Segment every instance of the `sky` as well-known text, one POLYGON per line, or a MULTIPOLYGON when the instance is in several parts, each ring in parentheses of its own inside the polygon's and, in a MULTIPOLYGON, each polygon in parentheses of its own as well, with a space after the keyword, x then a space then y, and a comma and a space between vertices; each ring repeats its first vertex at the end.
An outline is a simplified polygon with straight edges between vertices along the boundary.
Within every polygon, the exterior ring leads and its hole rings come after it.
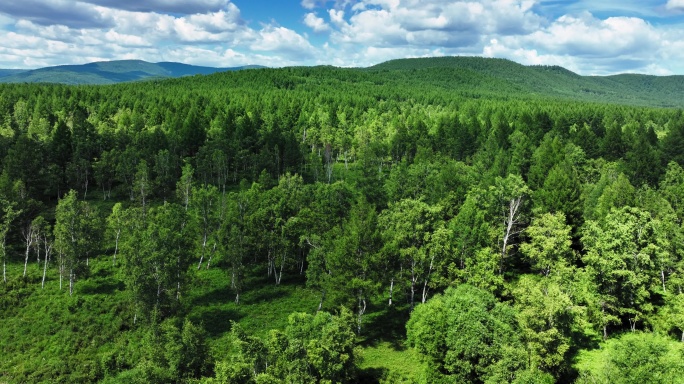
POLYGON ((273 67, 308 65, 331 65, 345 67, 369 66, 395 58, 465 55, 504 58, 528 65, 560 65, 582 75, 606 75, 618 73, 641 73, 659 75, 684 75, 684 0, 467 0, 461 1, 431 0, 0 0, 0 68, 28 69, 49 66, 111 60, 137 59, 153 62, 170 61, 217 67, 232 67, 252 64, 273 67))

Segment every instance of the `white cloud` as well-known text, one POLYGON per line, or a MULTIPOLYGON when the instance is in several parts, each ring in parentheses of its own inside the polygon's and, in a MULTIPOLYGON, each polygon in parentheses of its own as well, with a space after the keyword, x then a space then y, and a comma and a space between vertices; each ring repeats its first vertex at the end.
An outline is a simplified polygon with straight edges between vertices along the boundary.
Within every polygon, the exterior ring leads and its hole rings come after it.
POLYGON ((140 36, 150 42, 160 43, 197 44, 222 44, 237 45, 245 41, 251 41, 255 32, 247 27, 241 18, 239 10, 232 4, 224 9, 210 13, 176 17, 172 15, 165 14, 134 12, 110 9, 103 10, 116 21, 116 32, 123 34, 140 36))
POLYGON ((311 28, 314 32, 319 33, 325 32, 330 30, 330 27, 323 19, 319 17, 314 13, 307 13, 305 16, 303 21, 305 25, 311 28))
POLYGON ((276 53, 289 59, 296 60, 309 59, 313 57, 315 49, 305 38, 294 31, 283 27, 268 25, 259 31, 257 39, 251 44, 250 48, 255 51, 270 52, 276 53))
POLYGON ((366 66, 394 58, 454 55, 475 55, 507 58, 526 64, 544 64, 561 65, 581 74, 607 74, 620 72, 669 73, 684 73, 684 28, 673 18, 651 23, 645 20, 658 13, 665 18, 684 13, 684 0, 649 0, 643 5, 635 0, 608 0, 595 5, 598 15, 583 11, 596 2, 584 0, 563 3, 552 0, 299 0, 304 11, 295 27, 321 34, 310 39, 306 33, 287 24, 292 22, 273 14, 269 20, 249 18, 260 26, 256 27, 243 19, 240 9, 231 0, 0 0, 0 67, 29 67, 86 62, 90 60, 139 59, 150 61, 177 61, 200 65, 227 66, 258 64, 273 66, 327 64, 342 66, 366 66), (617 11, 614 17, 602 16, 617 11))
POLYGON ((605 20, 596 19, 587 12, 578 17, 572 16, 562 16, 547 28, 531 34, 525 38, 527 44, 540 47, 551 52, 576 56, 599 57, 617 57, 623 55, 632 55, 640 53, 652 53, 660 45, 661 37, 656 30, 642 19, 627 17, 612 17, 605 20))
POLYGON ((667 9, 674 10, 684 10, 684 0, 668 0, 666 6, 667 9))
POLYGON ((531 11, 534 1, 524 0, 486 0, 478 2, 468 1, 447 2, 435 0, 368 0, 356 4, 352 9, 354 13, 346 21, 342 10, 329 10, 331 23, 339 29, 333 35, 333 42, 385 46, 404 45, 427 48, 436 46, 453 47, 464 47, 480 45, 483 35, 490 34, 502 35, 528 33, 539 27, 541 18, 531 11))
POLYGON ((315 0, 302 0, 301 2, 301 6, 305 8, 310 10, 315 8, 317 5, 317 1, 315 0))
POLYGON ((112 26, 112 21, 100 13, 97 8, 89 4, 77 1, 61 0, 32 0, 10 1, 5 0, 0 3, 0 13, 4 14, 16 20, 26 20, 36 24, 47 26, 52 25, 63 25, 72 28, 100 28, 112 26))
POLYGON ((342 10, 329 9, 329 13, 330 19, 333 24, 339 27, 343 27, 348 26, 344 18, 345 12, 342 10))
POLYGON ((181 14, 192 14, 216 12, 228 6, 233 5, 227 0, 146 0, 142 1, 138 0, 80 0, 80 1, 111 8, 136 12, 172 13, 181 14))

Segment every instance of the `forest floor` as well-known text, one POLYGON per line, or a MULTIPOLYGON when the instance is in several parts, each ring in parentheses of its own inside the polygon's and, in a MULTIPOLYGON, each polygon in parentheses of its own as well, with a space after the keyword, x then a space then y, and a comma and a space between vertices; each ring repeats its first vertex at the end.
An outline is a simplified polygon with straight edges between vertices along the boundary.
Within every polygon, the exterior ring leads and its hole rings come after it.
MULTIPOLYGON (((143 328, 134 324, 134 311, 130 306, 120 268, 112 265, 112 257, 103 255, 90 260, 90 274, 76 282, 73 296, 69 296, 68 279, 64 280, 60 291, 58 273, 53 261, 48 270, 45 288, 41 289, 42 268, 31 255, 26 278, 22 278, 23 262, 14 262, 7 265, 8 283, 0 286, 0 341, 0 381, 48 382, 52 380, 83 381, 102 376, 114 360, 117 370, 126 369, 126 361, 135 361, 136 357, 129 354, 143 343, 143 328)), ((191 289, 183 300, 188 319, 205 328, 214 360, 219 360, 231 353, 230 321, 238 322, 248 333, 263 337, 272 329, 284 329, 292 312, 316 312, 320 298, 319 293, 305 287, 303 275, 284 275, 280 286, 263 271, 248 271, 239 305, 235 303, 235 293, 230 286, 230 277, 224 269, 213 267, 196 271, 191 289)), ((405 344, 405 326, 409 314, 407 305, 388 307, 383 299, 377 298, 364 316, 362 332, 358 339, 360 378, 365 382, 377 382, 382 379, 390 379, 394 382, 411 382, 417 379, 421 365, 415 352, 405 344)))

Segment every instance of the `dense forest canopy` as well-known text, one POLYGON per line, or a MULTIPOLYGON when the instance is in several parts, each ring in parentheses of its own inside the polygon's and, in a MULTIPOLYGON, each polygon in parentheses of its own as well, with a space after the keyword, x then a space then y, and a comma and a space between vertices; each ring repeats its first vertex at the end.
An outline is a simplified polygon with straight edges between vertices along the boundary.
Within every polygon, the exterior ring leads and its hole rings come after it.
POLYGON ((508 61, 471 58, 400 60, 365 69, 314 67, 251 70, 169 80, 95 86, 17 84, 0 86, 0 250, 4 278, 0 290, 1 346, 0 381, 65 382, 477 382, 610 382, 656 372, 650 381, 675 382, 684 372, 684 169, 684 118, 680 106, 676 80, 627 76, 584 78, 558 67, 524 67, 508 61))

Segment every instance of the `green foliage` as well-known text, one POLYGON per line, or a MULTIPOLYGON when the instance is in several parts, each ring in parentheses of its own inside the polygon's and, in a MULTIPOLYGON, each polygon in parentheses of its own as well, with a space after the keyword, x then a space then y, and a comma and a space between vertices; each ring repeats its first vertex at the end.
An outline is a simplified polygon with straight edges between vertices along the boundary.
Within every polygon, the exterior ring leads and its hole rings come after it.
POLYGON ((62 259, 60 271, 69 274, 70 294, 73 293, 73 285, 77 275, 88 274, 88 259, 99 249, 104 230, 104 223, 97 210, 85 201, 78 201, 76 192, 72 189, 64 198, 60 200, 56 208, 54 229, 55 247, 62 259))
POLYGON ((143 316, 156 322, 156 317, 164 318, 177 310, 180 298, 188 290, 189 266, 193 263, 187 253, 191 248, 191 235, 190 228, 187 224, 187 214, 180 206, 169 203, 151 209, 145 216, 142 211, 133 209, 128 215, 129 221, 123 238, 121 252, 126 279, 126 284, 130 291, 133 303, 143 316))
POLYGON ((409 342, 414 346, 427 362, 427 381, 432 382, 489 382, 512 381, 517 376, 516 371, 525 369, 527 359, 522 342, 519 337, 519 330, 513 309, 505 304, 498 302, 494 296, 488 292, 469 285, 461 285, 456 288, 448 288, 443 295, 437 295, 427 302, 416 307, 407 325, 409 342))
POLYGON ((579 383, 672 383, 681 382, 681 378, 684 373, 684 352, 682 343, 678 343, 657 334, 636 332, 638 333, 626 333, 618 338, 609 340, 599 349, 583 352, 579 355, 577 366, 580 372, 579 383))
POLYGON ((576 318, 580 315, 574 307, 570 294, 564 291, 564 287, 556 281, 547 278, 541 279, 530 276, 523 276, 516 284, 514 291, 516 314, 520 328, 520 337, 529 354, 529 365, 532 370, 539 370, 552 374, 557 378, 568 376, 570 372, 569 365, 572 333, 576 328, 576 318))
POLYGON ((530 260, 534 270, 539 272, 548 277, 551 272, 558 273, 563 273, 565 268, 571 264, 573 260, 573 252, 570 247, 571 243, 570 233, 571 229, 566 223, 565 216, 561 213, 552 214, 546 213, 533 219, 526 231, 529 241, 520 245, 521 252, 530 260))
POLYGON ((382 237, 385 243, 384 253, 391 264, 400 266, 401 275, 396 277, 404 282, 410 291, 410 303, 412 307, 416 300, 415 295, 422 290, 421 302, 426 302, 428 290, 435 286, 434 272, 445 260, 448 250, 438 247, 437 242, 443 247, 447 247, 446 242, 448 235, 440 230, 443 225, 440 221, 442 206, 431 206, 419 200, 405 199, 389 206, 379 219, 379 225, 382 231, 382 237))
POLYGON ((351 312, 343 309, 338 316, 319 311, 315 316, 302 313, 294 313, 289 316, 288 325, 284 331, 272 330, 266 339, 247 335, 237 324, 233 324, 231 332, 233 336, 235 347, 238 352, 231 361, 217 364, 217 375, 216 382, 235 383, 296 382, 302 383, 312 382, 334 382, 338 383, 353 382, 355 377, 355 362, 353 322, 351 312))
MULTIPOLYGON (((597 222, 593 221, 587 222, 582 240, 588 252, 582 257, 588 269, 594 276, 599 292, 603 297, 603 312, 627 317, 632 329, 636 328, 636 323, 653 310, 653 306, 649 299, 651 295, 649 289, 653 276, 642 272, 652 270, 655 262, 661 253, 667 251, 662 248, 664 240, 659 238, 664 234, 658 229, 659 221, 651 217, 648 213, 636 208, 625 207, 618 210, 613 210, 603 219, 597 222)), ((608 321, 617 321, 616 317, 608 321)), ((604 323, 604 334, 607 323, 604 323)))

